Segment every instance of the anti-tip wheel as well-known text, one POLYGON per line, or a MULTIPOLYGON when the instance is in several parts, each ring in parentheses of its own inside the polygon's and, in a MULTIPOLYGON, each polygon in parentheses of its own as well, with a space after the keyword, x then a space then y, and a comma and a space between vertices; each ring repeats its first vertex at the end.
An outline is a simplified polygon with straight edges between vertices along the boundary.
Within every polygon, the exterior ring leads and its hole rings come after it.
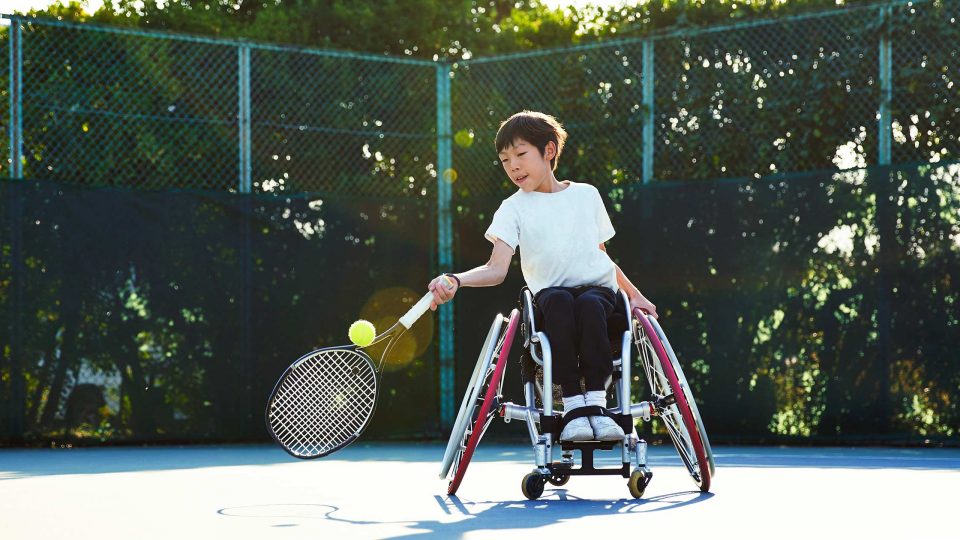
POLYGON ((639 470, 635 470, 631 475, 628 482, 628 488, 631 494, 635 498, 641 498, 652 477, 652 473, 639 470))
POLYGON ((546 478, 542 475, 533 471, 524 476, 521 487, 525 497, 530 500, 536 500, 543 494, 546 478))
POLYGON ((549 483, 555 486, 562 486, 568 483, 570 479, 570 475, 566 474, 552 474, 547 479, 549 483))

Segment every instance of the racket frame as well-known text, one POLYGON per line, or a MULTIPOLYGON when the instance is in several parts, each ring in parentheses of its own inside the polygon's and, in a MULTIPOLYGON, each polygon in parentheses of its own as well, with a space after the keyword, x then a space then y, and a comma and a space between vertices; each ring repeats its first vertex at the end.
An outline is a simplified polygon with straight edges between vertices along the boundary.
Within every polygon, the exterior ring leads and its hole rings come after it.
POLYGON ((273 440, 290 455, 299 459, 314 459, 327 456, 349 445, 361 436, 370 423, 376 411, 381 379, 381 371, 375 361, 359 347, 351 345, 349 346, 335 346, 316 349, 304 355, 287 367, 275 385, 269 396, 264 414, 265 424, 268 432, 273 440), (274 431, 270 421, 270 411, 279 391, 290 373, 299 365, 317 354, 335 350, 353 352, 363 358, 369 365, 374 374, 374 390, 373 404, 367 417, 353 435, 332 449, 313 455, 299 455, 291 450, 284 444, 280 440, 274 431))

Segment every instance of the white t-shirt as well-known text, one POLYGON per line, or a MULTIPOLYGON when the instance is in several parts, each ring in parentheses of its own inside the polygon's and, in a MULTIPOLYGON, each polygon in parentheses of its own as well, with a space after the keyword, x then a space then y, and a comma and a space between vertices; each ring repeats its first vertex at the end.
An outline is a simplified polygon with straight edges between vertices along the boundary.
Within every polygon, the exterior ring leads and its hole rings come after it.
POLYGON ((502 202, 485 234, 486 238, 495 244, 498 238, 515 250, 519 247, 521 256, 521 268, 525 280, 533 295, 547 287, 606 286, 615 292, 619 290, 614 263, 598 245, 613 237, 615 232, 597 189, 592 185, 566 181, 568 188, 554 193, 526 192, 520 190, 502 202))

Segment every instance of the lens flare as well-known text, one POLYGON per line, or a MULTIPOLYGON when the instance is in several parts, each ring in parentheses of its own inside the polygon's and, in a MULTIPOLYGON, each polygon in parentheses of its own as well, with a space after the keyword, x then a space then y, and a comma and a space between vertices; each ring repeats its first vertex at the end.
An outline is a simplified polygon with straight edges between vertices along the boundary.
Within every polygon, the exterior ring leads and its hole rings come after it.
MULTIPOLYGON (((373 293, 362 308, 359 316, 373 323, 378 330, 384 331, 394 324, 403 314, 423 296, 408 288, 402 287, 393 287, 379 290, 373 293)), ((433 337, 433 323, 430 311, 398 339, 383 363, 383 372, 396 371, 406 368, 428 349, 433 337)), ((375 359, 381 359, 386 343, 379 343, 366 348, 369 355, 375 359)))

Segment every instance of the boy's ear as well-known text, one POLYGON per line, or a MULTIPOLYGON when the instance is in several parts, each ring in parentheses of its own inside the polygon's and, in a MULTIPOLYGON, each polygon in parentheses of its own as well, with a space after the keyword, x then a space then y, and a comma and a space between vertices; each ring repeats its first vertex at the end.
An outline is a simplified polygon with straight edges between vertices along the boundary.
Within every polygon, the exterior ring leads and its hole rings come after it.
POLYGON ((544 158, 548 160, 553 159, 556 155, 556 145, 553 141, 549 141, 546 145, 544 149, 544 158))

